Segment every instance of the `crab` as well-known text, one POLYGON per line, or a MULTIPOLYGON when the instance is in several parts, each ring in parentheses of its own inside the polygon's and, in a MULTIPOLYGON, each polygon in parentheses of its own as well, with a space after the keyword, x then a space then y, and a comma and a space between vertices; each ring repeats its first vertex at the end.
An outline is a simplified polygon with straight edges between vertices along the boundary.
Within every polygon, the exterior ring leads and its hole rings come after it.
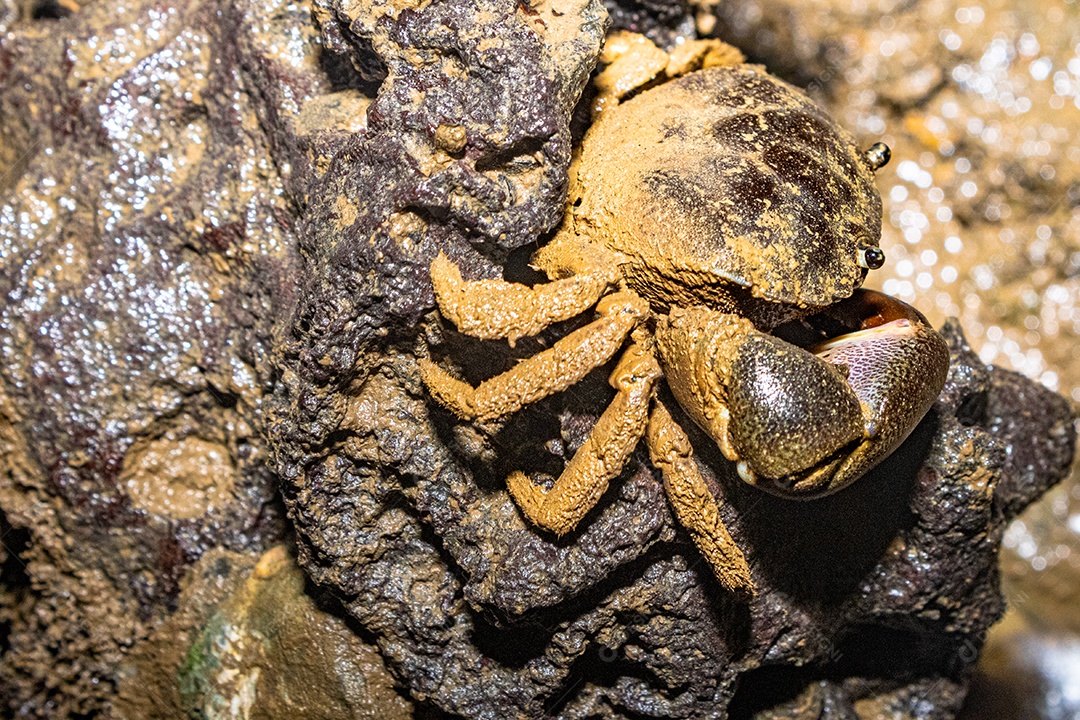
POLYGON ((438 308, 466 336, 513 342, 594 308, 597 318, 507 371, 472 387, 430 359, 420 359, 420 375, 432 397, 462 419, 480 423, 497 420, 577 383, 620 353, 609 380, 617 393, 550 489, 545 489, 517 470, 506 479, 508 489, 528 521, 559 536, 574 529, 619 475, 642 438, 660 475, 673 510, 727 590, 753 594, 755 589, 748 562, 724 525, 717 500, 698 469, 687 433, 676 417, 687 416, 713 439, 743 481, 782 497, 806 499, 836 492, 859 478, 895 450, 927 412, 943 387, 950 357, 944 341, 915 309, 887 296, 859 289, 868 272, 885 262, 879 244, 881 208, 873 173, 888 161, 888 148, 879 143, 865 151, 800 91, 744 62, 738 51, 715 40, 687 43, 670 57, 640 36, 618 35, 604 49, 608 67, 598 77, 597 115, 573 164, 567 216, 554 238, 531 258, 550 281, 530 286, 495 279, 465 280, 457 266, 440 252, 429 268, 438 308), (838 336, 796 344, 774 334, 779 326, 848 328, 838 336), (657 389, 664 380, 681 413, 657 389))

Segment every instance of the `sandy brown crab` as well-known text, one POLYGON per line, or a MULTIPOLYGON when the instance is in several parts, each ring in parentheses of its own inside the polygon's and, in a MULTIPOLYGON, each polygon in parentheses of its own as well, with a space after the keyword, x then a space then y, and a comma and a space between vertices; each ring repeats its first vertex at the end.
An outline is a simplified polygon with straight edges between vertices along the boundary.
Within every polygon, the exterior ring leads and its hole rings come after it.
POLYGON ((867 272, 885 261, 879 246, 881 208, 872 173, 888 160, 888 149, 879 144, 865 152, 800 91, 743 62, 735 49, 714 41, 688 43, 671 57, 637 36, 621 35, 608 42, 606 70, 598 76, 598 119, 588 131, 572 171, 569 213, 558 235, 532 258, 551 281, 531 287, 498 280, 467 281, 443 254, 432 263, 431 276, 440 312, 468 336, 514 341, 594 308, 598 318, 508 371, 472 388, 429 359, 420 362, 423 381, 436 400, 464 419, 483 421, 505 416, 575 384, 623 350, 609 381, 618 393, 552 487, 547 491, 516 471, 506 480, 511 493, 531 523, 560 535, 573 529, 604 493, 643 437, 675 511, 726 588, 753 592, 749 564, 721 521, 717 504, 694 462, 688 437, 655 391, 662 377, 684 412, 713 438, 744 480, 778 495, 806 498, 837 491, 858 478, 894 450, 921 419, 942 389, 948 364, 946 344, 917 311, 884 295, 858 290, 867 272), (777 326, 813 316, 834 318, 855 331, 805 349, 769 333, 777 326), (622 102, 618 100, 648 82, 655 85, 622 102))

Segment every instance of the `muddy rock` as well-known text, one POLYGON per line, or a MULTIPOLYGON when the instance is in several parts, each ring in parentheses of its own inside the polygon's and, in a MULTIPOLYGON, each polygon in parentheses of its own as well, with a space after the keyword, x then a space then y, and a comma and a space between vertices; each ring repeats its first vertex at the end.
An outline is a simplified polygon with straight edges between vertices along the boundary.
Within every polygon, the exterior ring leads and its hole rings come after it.
POLYGON ((324 410, 299 387, 305 383, 341 386, 376 364, 365 356, 366 350, 401 329, 410 329, 432 303, 427 268, 439 248, 478 273, 492 275, 510 251, 533 242, 561 219, 571 147, 568 118, 598 55, 606 20, 601 5, 591 2, 550 3, 524 12, 513 3, 435 4, 416 11, 409 3, 319 3, 313 8, 327 48, 344 52, 364 79, 386 73, 366 114, 366 132, 354 134, 314 162, 319 191, 305 195, 306 210, 299 225, 299 243, 307 264, 294 329, 299 341, 288 347, 290 375, 285 379, 313 417, 324 410))
MULTIPOLYGON (((4 534, 0 694, 8 711, 49 716, 91 714, 109 706, 120 661, 176 605, 181 578, 208 548, 250 553, 278 540, 286 530, 268 457, 265 401, 280 376, 273 357, 302 296, 313 333, 325 332, 322 286, 345 280, 340 296, 386 312, 349 327, 336 356, 421 313, 428 290, 419 282, 428 259, 409 248, 433 217, 446 219, 444 241, 493 273, 495 265, 469 243, 499 258, 552 226, 560 217, 570 151, 567 117, 596 59, 606 19, 600 5, 565 3, 527 12, 510 3, 419 11, 375 4, 346 8, 272 2, 187 2, 53 3, 43 0, 0 7, 0 296, 0 525, 4 534), (302 261, 314 267, 306 291, 298 268, 302 261), (338 262, 355 254, 354 272, 338 262)), ((317 375, 326 356, 304 353, 317 375)))
POLYGON ((358 720, 406 720, 413 717, 412 706, 394 690, 394 682, 375 649, 361 640, 347 622, 322 608, 305 589, 305 578, 288 547, 279 544, 260 556, 215 550, 203 555, 188 575, 176 609, 126 661, 113 716, 120 718, 178 717, 208 718, 227 717, 235 707, 251 717, 354 718, 358 720))
MULTIPOLYGON (((15 589, 5 606, 0 691, 5 713, 59 717, 97 713, 113 696, 119 661, 174 605, 183 573, 210 547, 254 552, 279 539, 286 528, 265 443, 264 404, 276 373, 270 363, 274 330, 292 305, 296 254, 291 209, 237 55, 234 32, 241 5, 223 14, 213 2, 71 3, 64 18, 16 12, 0 44, 0 178, 0 498, 7 548, 2 581, 15 589)), ((295 68, 319 69, 310 50, 286 63, 295 68)), ((250 31, 238 35, 250 47, 256 44, 250 31)))
POLYGON ((626 30, 644 35, 661 47, 668 48, 683 39, 695 37, 694 16, 691 12, 691 3, 685 0, 606 0, 604 4, 608 12, 612 29, 626 30))

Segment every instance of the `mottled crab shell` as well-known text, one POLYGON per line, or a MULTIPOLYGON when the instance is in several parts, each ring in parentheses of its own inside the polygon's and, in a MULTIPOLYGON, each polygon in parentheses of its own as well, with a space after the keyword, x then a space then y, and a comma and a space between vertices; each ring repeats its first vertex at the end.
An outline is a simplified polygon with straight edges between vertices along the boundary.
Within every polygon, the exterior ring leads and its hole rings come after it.
POLYGON ((850 136, 800 91, 749 64, 701 70, 652 88, 606 112, 585 136, 572 192, 577 224, 587 226, 592 237, 631 257, 628 280, 651 299, 681 304, 704 300, 719 287, 723 305, 739 305, 739 296, 803 307, 828 305, 851 294, 865 278, 859 252, 879 244, 881 205, 871 166, 850 136))

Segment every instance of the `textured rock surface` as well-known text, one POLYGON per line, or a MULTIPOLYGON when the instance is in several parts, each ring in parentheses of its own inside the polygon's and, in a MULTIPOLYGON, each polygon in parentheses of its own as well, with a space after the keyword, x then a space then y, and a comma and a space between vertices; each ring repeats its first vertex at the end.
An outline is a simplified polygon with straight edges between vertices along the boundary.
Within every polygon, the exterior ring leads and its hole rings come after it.
MULTIPOLYGON (((308 4, 194 2, 89 3, 80 10, 48 3, 4 4, 0 11, 0 191, 0 503, 4 538, 1 695, 9 711, 50 716, 95 712, 109 702, 122 656, 176 605, 180 577, 208 547, 257 551, 285 532, 267 458, 264 398, 276 381, 274 333, 291 319, 300 290, 313 336, 342 331, 325 323, 339 318, 319 286, 340 271, 356 285, 339 296, 369 308, 368 324, 346 329, 357 347, 420 312, 416 291, 429 258, 413 246, 432 217, 440 219, 431 235, 474 255, 473 269, 491 261, 471 250, 470 242, 499 257, 558 221, 570 148, 567 117, 598 52, 605 17, 597 4, 524 12, 511 3, 419 12, 386 6, 364 6, 356 23, 333 7, 314 8, 323 31, 324 51, 308 4), (302 256, 314 268, 303 288, 296 265, 302 256), (336 266, 342 258, 355 261, 354 272, 336 266), (385 90, 366 112, 381 82, 385 90), (334 252, 339 235, 347 251, 334 252)), ((326 359, 303 348, 316 371, 326 359)))
MULTIPOLYGON (((22 19, 10 25, 0 47, 0 121, 4 161, 0 225, 0 503, 12 531, 3 541, 16 550, 5 565, 26 579, 5 635, 0 690, 7 711, 58 717, 94 712, 113 694, 116 667, 127 649, 173 606, 185 568, 209 547, 256 550, 282 535, 284 524, 264 441, 264 401, 274 378, 269 360, 273 328, 289 307, 296 256, 290 206, 239 68, 236 43, 223 41, 244 10, 236 5, 223 17, 207 2, 94 3, 62 21, 22 19)), ((240 34, 250 47, 255 42, 251 31, 240 34)))
POLYGON ((407 720, 414 717, 413 707, 394 690, 394 683, 376 650, 364 642, 344 620, 326 612, 305 591, 305 577, 287 548, 279 544, 260 556, 216 550, 207 553, 192 567, 178 601, 179 607, 125 662, 113 717, 134 719, 174 717, 215 718, 234 716, 278 718, 353 718, 357 720, 407 720))

